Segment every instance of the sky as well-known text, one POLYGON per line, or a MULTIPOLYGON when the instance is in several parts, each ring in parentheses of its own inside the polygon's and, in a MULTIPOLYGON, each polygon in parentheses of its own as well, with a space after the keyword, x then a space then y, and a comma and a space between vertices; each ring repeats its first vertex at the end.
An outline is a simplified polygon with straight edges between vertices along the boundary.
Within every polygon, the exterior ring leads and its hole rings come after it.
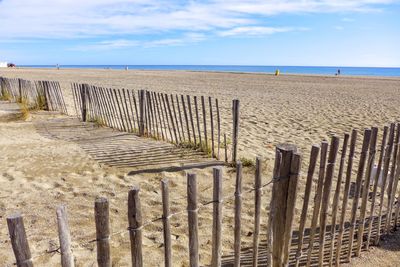
POLYGON ((266 65, 315 66, 351 66, 400 67, 400 0, 229 0, 185 1, 181 0, 0 0, 0 61, 14 62, 18 65, 167 65, 266 65))

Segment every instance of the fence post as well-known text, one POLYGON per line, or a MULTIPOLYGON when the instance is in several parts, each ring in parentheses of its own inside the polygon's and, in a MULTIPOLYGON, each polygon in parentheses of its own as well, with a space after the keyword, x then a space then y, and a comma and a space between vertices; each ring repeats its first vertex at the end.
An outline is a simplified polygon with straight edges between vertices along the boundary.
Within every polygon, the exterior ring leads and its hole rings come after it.
POLYGON ((187 200, 188 204, 187 209, 188 214, 189 234, 189 245, 190 263, 190 267, 199 267, 199 254, 198 223, 198 202, 197 198, 198 193, 197 188, 197 178, 196 174, 192 173, 187 173, 187 200))
POLYGON ((164 261, 165 259, 164 266, 167 267, 171 267, 172 265, 171 239, 170 220, 169 195, 169 191, 168 180, 164 179, 161 182, 162 199, 163 211, 163 224, 164 246, 164 261))
POLYGON ((145 122, 145 100, 146 102, 145 95, 145 90, 139 90, 139 112, 140 116, 139 123, 139 136, 144 136, 145 122))
POLYGON ((82 112, 82 121, 85 122, 86 122, 87 118, 87 102, 86 104, 87 98, 87 86, 86 84, 82 84, 80 88, 81 94, 82 112))
POLYGON ((66 206, 62 205, 60 205, 57 209, 56 211, 58 227, 59 240, 60 244, 61 260, 61 266, 64 267, 74 267, 74 260, 71 248, 71 240, 67 216, 67 211, 66 206))
POLYGON ((213 170, 213 217, 212 240, 212 260, 211 267, 221 267, 222 242, 222 209, 223 205, 222 190, 222 167, 214 167, 213 170))
POLYGON ((241 262, 240 258, 241 240, 241 222, 242 200, 242 163, 239 161, 237 161, 236 166, 236 173, 235 196, 235 214, 234 237, 234 267, 240 267, 240 262, 241 262))
POLYGON ((12 246, 16 260, 17 267, 33 267, 32 259, 31 254, 28 243, 24 226, 23 219, 22 215, 18 213, 12 215, 7 218, 7 222, 12 246))
POLYGON ((131 244, 131 248, 132 266, 135 267, 143 267, 142 254, 142 220, 141 207, 139 195, 139 187, 134 187, 129 191, 128 200, 128 214, 129 228, 131 244))
POLYGON ((286 144, 277 145, 276 152, 276 159, 273 178, 274 180, 272 191, 272 195, 270 207, 270 220, 271 234, 269 242, 272 246, 272 266, 276 267, 287 266, 289 257, 289 251, 292 233, 292 224, 294 213, 297 189, 297 185, 300 168, 301 157, 297 153, 297 149, 294 145, 286 144))
POLYGON ((109 244, 110 235, 109 218, 109 203, 107 198, 101 197, 95 200, 95 214, 96 230, 97 252, 97 261, 99 267, 111 267, 110 245, 109 244))
POLYGON ((17 102, 22 102, 22 88, 21 79, 18 78, 18 89, 19 97, 17 98, 17 102))
POLYGON ((261 220, 260 216, 261 210, 262 180, 262 157, 258 156, 256 158, 255 184, 254 188, 255 196, 255 202, 254 200, 255 206, 254 222, 253 245, 253 267, 257 267, 258 265, 259 242, 260 226, 260 220, 261 220))
POLYGON ((238 144, 239 124, 239 116, 240 102, 238 99, 234 99, 232 103, 233 103, 232 109, 233 117, 233 130, 232 149, 232 162, 235 163, 237 159, 237 148, 238 144))

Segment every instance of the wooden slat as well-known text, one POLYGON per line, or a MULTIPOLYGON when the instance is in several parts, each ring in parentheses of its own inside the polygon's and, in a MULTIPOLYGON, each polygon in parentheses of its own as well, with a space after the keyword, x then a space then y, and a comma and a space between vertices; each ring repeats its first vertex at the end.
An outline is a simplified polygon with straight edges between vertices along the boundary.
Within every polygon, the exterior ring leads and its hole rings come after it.
POLYGON ((302 255, 302 249, 304 234, 305 225, 306 221, 309 201, 311 193, 312 185, 312 181, 314 173, 320 148, 318 145, 313 145, 311 149, 309 165, 307 176, 306 184, 305 188, 304 197, 301 216, 300 220, 299 229, 298 246, 296 256, 295 267, 299 266, 300 258, 302 255))

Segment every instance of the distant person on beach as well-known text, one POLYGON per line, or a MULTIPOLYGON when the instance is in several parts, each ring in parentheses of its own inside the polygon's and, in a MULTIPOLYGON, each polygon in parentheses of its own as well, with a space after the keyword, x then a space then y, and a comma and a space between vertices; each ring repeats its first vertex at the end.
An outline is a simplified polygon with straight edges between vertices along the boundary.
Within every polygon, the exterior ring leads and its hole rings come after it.
POLYGON ((278 69, 276 69, 275 74, 275 76, 279 76, 280 74, 280 70, 278 69))
POLYGON ((57 71, 58 70, 59 70, 60 67, 59 64, 56 64, 57 71))
POLYGON ((340 69, 337 70, 337 75, 339 76, 341 73, 340 69))
POLYGON ((125 66, 125 70, 128 70, 128 66, 125 66))

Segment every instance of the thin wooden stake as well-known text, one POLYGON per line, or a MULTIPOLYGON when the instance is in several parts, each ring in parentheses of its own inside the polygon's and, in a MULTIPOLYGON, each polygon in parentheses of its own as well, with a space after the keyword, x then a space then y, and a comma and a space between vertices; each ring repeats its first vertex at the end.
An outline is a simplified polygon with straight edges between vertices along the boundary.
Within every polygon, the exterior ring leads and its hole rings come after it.
POLYGON ((62 206, 57 207, 56 215, 57 215, 58 230, 60 246, 61 262, 61 266, 64 267, 74 267, 74 259, 73 254, 71 248, 71 240, 68 222, 68 219, 66 206, 60 205, 62 206))
POLYGON ((314 202, 313 213, 312 217, 310 234, 309 241, 308 253, 307 262, 307 267, 311 266, 311 258, 313 251, 314 243, 314 239, 316 232, 316 230, 321 204, 323 185, 325 173, 326 157, 327 157, 328 143, 327 141, 323 141, 321 144, 320 163, 319 170, 319 174, 318 178, 317 187, 314 198, 314 202))
POLYGON ((213 186, 213 213, 212 248, 212 258, 211 267, 221 267, 222 245, 222 209, 223 205, 222 186, 222 168, 216 166, 213 170, 213 177, 214 181, 213 186))
POLYGON ((139 124, 139 136, 144 136, 145 134, 145 113, 145 90, 139 90, 139 117, 140 115, 139 124))
POLYGON ((215 99, 215 103, 217 112, 217 133, 218 131, 217 138, 217 159, 220 160, 220 148, 221 140, 220 117, 219 107, 218 103, 218 99, 215 99))
POLYGON ((225 159, 226 164, 228 161, 227 145, 227 138, 225 133, 224 136, 224 145, 225 159))
POLYGON ((260 232, 260 216, 261 210, 262 180, 262 158, 260 157, 256 157, 256 161, 255 182, 255 203, 254 225, 253 242, 253 267, 257 267, 258 265, 259 236, 260 232))
POLYGON ((174 134, 175 138, 175 143, 178 144, 179 144, 180 140, 179 142, 176 126, 175 128, 175 124, 172 112, 170 105, 169 99, 167 94, 165 94, 165 98, 167 106, 167 108, 170 118, 174 134))
MULTIPOLYGON (((178 134, 179 139, 177 140, 177 144, 181 143, 182 141, 182 137, 180 131, 179 123, 177 117, 175 105, 174 100, 174 98, 172 94, 170 96, 172 108, 173 114, 172 120, 175 120, 175 122, 173 122, 173 125, 176 125, 176 130, 178 134)), ((168 105, 169 107, 169 103, 168 101, 168 105)), ((166 97, 168 98, 167 94, 166 97)))
POLYGON ((166 267, 171 267, 172 265, 172 254, 171 239, 170 220, 169 199, 169 191, 168 180, 164 179, 161 182, 162 199, 163 205, 163 223, 164 245, 164 258, 165 262, 164 262, 166 267))
POLYGON ((238 139, 239 131, 239 117, 240 101, 236 99, 234 100, 233 101, 233 106, 232 110, 233 116, 233 128, 232 147, 232 162, 236 162, 237 156, 238 139))
POLYGON ((241 221, 242 199, 242 163, 239 161, 237 161, 236 166, 236 173, 235 196, 235 215, 234 238, 234 267, 240 267, 240 262, 241 262, 240 258, 241 242, 241 221))
POLYGON ((177 105, 179 121, 180 123, 180 127, 182 135, 181 143, 183 140, 184 142, 186 138, 185 137, 184 125, 183 123, 181 111, 178 95, 175 95, 177 105))
POLYGON ((211 97, 209 97, 209 101, 210 117, 211 133, 211 139, 212 157, 215 158, 215 153, 214 136, 214 123, 213 116, 212 101, 211 97))
POLYGON ((190 265, 190 267, 199 267, 199 249, 198 226, 198 206, 197 193, 198 195, 197 188, 197 179, 196 174, 192 173, 187 173, 187 200, 188 204, 187 208, 188 216, 189 238, 190 265))
POLYGON ((206 114, 205 101, 204 96, 201 96, 202 113, 203 117, 203 123, 204 139, 205 147, 203 148, 204 152, 208 153, 208 147, 209 149, 208 143, 207 126, 206 114))
POLYGON ((316 166, 318 156, 320 148, 318 145, 313 145, 311 149, 310 157, 310 161, 308 170, 305 190, 304 194, 304 198, 301 215, 299 229, 298 246, 296 255, 296 259, 295 266, 299 266, 300 259, 302 255, 302 249, 304 234, 305 225, 306 221, 309 201, 311 193, 312 185, 312 181, 316 166))
POLYGON ((194 121, 193 117, 191 104, 190 97, 191 96, 187 95, 187 100, 189 112, 189 114, 192 130, 194 142, 195 146, 197 146, 196 133, 194 125, 194 121))
POLYGON ((140 200, 139 195, 139 187, 134 187, 129 191, 128 200, 128 215, 130 238, 131 243, 131 247, 132 267, 143 267, 142 246, 142 223, 143 225, 142 217, 140 200))
POLYGON ((18 213, 7 217, 7 223, 12 246, 16 261, 17 267, 33 267, 32 258, 28 243, 22 215, 18 213))
POLYGON ((199 141, 199 145, 201 149, 203 147, 201 133, 200 126, 199 113, 198 109, 197 96, 194 96, 194 101, 196 117, 198 133, 199 141))
POLYGON ((184 98, 184 97, 185 96, 181 95, 182 108, 184 112, 184 117, 186 125, 187 132, 189 144, 190 143, 192 142, 191 138, 190 129, 189 125, 188 114, 185 103, 184 98))
POLYGON ((102 197, 96 199, 95 204, 95 211, 96 231, 97 253, 97 261, 99 267, 111 267, 111 263, 110 246, 109 242, 110 238, 109 215, 109 203, 107 199, 102 197))

